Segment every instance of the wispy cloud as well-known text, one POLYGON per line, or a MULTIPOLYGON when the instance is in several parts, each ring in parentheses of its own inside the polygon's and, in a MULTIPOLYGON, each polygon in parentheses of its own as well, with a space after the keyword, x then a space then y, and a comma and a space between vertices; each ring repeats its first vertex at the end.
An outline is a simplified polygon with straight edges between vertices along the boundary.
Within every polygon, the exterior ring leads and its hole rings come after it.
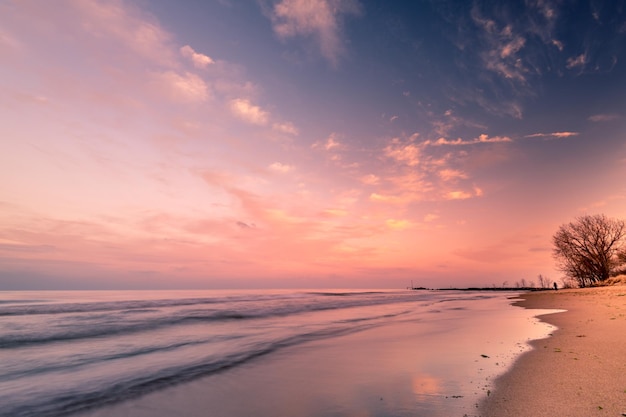
POLYGON ((512 142, 512 138, 505 136, 498 136, 490 137, 486 134, 480 134, 477 138, 470 140, 465 140, 458 138, 454 140, 450 140, 445 138, 440 138, 434 141, 429 140, 423 143, 424 145, 435 146, 465 146, 477 144, 491 143, 495 143, 512 142))
POLYGON ((276 163, 273 163, 268 167, 270 171, 276 172, 279 173, 287 173, 293 170, 294 168, 293 166, 285 164, 283 164, 279 162, 274 162, 276 163))
POLYGON ((433 116, 431 123, 434 132, 441 137, 449 137, 453 131, 462 127, 468 127, 486 130, 488 128, 484 125, 472 120, 461 117, 456 114, 451 109, 447 109, 440 117, 433 116))
POLYGON ((208 86, 202 78, 195 74, 188 72, 181 74, 171 70, 153 74, 153 78, 157 85, 173 99, 192 102, 201 102, 206 101, 209 97, 209 90, 208 86))
POLYGON ((562 52, 564 48, 564 46, 562 42, 558 40, 554 39, 551 41, 552 45, 553 45, 558 48, 558 50, 562 52))
POLYGON ((477 186, 473 186, 471 190, 456 190, 448 192, 445 196, 447 200, 462 200, 483 196, 483 190, 477 186))
POLYGON ((445 195, 446 199, 451 200, 461 200, 468 199, 473 197, 473 194, 469 192, 456 190, 457 191, 451 191, 449 192, 445 195))
POLYGON ((614 113, 610 113, 608 114, 598 114, 588 117, 588 120, 594 122, 606 122, 616 120, 621 118, 622 116, 618 114, 614 113))
POLYGON ((571 69, 573 69, 579 67, 584 67, 588 60, 587 55, 584 53, 581 54, 567 59, 566 68, 571 69))
POLYGON ((190 45, 186 45, 180 48, 181 54, 192 62, 195 67, 203 69, 207 68, 209 65, 214 63, 213 59, 206 55, 196 52, 190 45))
POLYGON ((272 128, 276 131, 284 133, 291 135, 296 135, 300 134, 298 129, 293 123, 289 122, 277 122, 272 125, 272 128))
POLYGON ((385 222, 388 227, 393 230, 405 230, 410 228, 414 226, 413 225, 409 220, 403 219, 387 219, 385 222))
POLYGON ((360 15, 361 7, 357 0, 282 0, 274 6, 271 16, 274 31, 280 39, 286 39, 298 36, 313 37, 317 44, 322 55, 333 65, 337 65, 338 61, 344 50, 341 25, 343 18, 348 15, 360 15))
POLYGON ((339 141, 339 135, 336 133, 331 133, 328 138, 324 141, 319 141, 310 146, 314 149, 323 149, 327 151, 343 149, 345 145, 339 141))
POLYGON ((392 140, 390 144, 383 150, 385 155, 386 156, 398 162, 411 166, 417 166, 420 162, 421 150, 419 145, 414 143, 404 143, 397 138, 392 140))
POLYGON ((156 19, 144 13, 137 7, 119 1, 109 2, 91 1, 72 1, 72 7, 64 8, 66 12, 72 13, 75 8, 83 18, 81 28, 96 38, 110 38, 120 41, 140 56, 153 62, 169 66, 175 65, 176 59, 172 46, 173 42, 171 34, 160 27, 156 19))
POLYGON ((564 132, 542 133, 537 133, 524 136, 526 138, 536 138, 540 137, 545 138, 561 139, 575 136, 579 136, 579 132, 574 132, 564 131, 564 132))
MULTIPOLYGON (((498 92, 498 97, 494 98, 485 92, 476 90, 476 88, 453 88, 448 95, 449 100, 460 105, 465 106, 469 103, 474 103, 489 113, 494 115, 503 116, 507 116, 519 119, 523 118, 523 109, 518 91, 513 91, 513 95, 508 92, 501 90, 493 83, 488 83, 488 89, 498 92)), ((441 132, 448 134, 445 130, 441 132)))
POLYGON ((349 212, 343 209, 334 209, 330 208, 332 209, 326 209, 321 212, 322 217, 329 217, 334 218, 345 217, 349 215, 349 212))
POLYGON ((438 172, 438 174, 443 181, 447 182, 456 180, 461 179, 467 179, 468 175, 462 171, 448 168, 446 168, 438 172))
POLYGON ((477 6, 472 7, 471 16, 475 24, 483 30, 483 38, 487 44, 487 48, 481 55, 485 68, 496 73, 505 78, 525 83, 527 69, 520 58, 519 53, 526 43, 526 39, 520 34, 515 32, 513 26, 509 24, 503 26, 498 24, 496 21, 483 16, 477 6))
POLYGON ((266 125, 269 120, 269 113, 265 111, 260 107, 251 103, 251 100, 240 98, 238 99, 234 99, 230 101, 230 108, 233 113, 234 114, 246 122, 257 125, 266 125))
POLYGON ((554 20, 557 16, 557 12, 554 5, 551 0, 533 0, 528 2, 528 4, 533 5, 537 8, 544 17, 546 19, 549 21, 554 20))

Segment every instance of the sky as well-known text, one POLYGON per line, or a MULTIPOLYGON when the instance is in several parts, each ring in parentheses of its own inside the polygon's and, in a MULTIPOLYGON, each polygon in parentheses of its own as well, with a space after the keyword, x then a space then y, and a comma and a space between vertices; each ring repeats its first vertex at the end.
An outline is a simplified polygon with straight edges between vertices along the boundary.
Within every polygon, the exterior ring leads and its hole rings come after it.
POLYGON ((626 219, 626 3, 619 1, 534 0, 518 1, 212 0, 0 0, 0 289, 283 288, 385 288, 513 285, 543 275, 557 282, 561 276, 552 257, 551 238, 559 226, 587 213, 626 219))

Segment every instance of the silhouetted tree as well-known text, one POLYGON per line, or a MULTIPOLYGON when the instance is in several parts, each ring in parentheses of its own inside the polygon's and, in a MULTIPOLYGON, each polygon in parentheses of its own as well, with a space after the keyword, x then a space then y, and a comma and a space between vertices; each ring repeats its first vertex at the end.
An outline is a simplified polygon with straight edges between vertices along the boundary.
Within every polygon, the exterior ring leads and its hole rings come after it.
POLYGON ((541 273, 540 275, 539 273, 538 278, 540 288, 547 289, 545 288, 550 288, 552 287, 552 283, 550 279, 548 277, 544 277, 541 273))
POLYGON ((624 221, 608 218, 604 215, 586 215, 576 219, 575 221, 561 226, 553 237, 554 250, 553 255, 558 263, 558 267, 568 276, 575 279, 581 287, 608 279, 619 264, 617 255, 621 253, 626 233, 624 221))

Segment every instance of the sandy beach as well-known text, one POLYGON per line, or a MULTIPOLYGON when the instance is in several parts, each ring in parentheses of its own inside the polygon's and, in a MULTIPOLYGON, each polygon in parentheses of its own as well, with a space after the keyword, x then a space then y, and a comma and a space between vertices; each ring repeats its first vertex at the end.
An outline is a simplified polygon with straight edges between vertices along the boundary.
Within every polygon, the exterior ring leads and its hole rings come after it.
POLYGON ((547 416, 553 417, 626 416, 626 285, 618 286, 539 292, 525 294, 517 305, 531 309, 563 309, 567 312, 545 315, 541 319, 558 327, 550 338, 532 342, 534 349, 520 357, 511 370, 496 381, 496 389, 481 406, 481 416, 486 417, 512 416, 521 417, 547 416))

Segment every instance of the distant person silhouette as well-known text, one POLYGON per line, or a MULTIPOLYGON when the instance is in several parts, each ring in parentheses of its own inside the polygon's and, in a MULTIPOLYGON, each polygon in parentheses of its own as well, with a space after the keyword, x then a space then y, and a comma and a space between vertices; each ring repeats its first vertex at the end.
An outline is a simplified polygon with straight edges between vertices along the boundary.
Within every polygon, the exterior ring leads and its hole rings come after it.
POLYGON ((553 284, 554 290, 557 290, 558 288, 557 284, 555 281, 553 284))

